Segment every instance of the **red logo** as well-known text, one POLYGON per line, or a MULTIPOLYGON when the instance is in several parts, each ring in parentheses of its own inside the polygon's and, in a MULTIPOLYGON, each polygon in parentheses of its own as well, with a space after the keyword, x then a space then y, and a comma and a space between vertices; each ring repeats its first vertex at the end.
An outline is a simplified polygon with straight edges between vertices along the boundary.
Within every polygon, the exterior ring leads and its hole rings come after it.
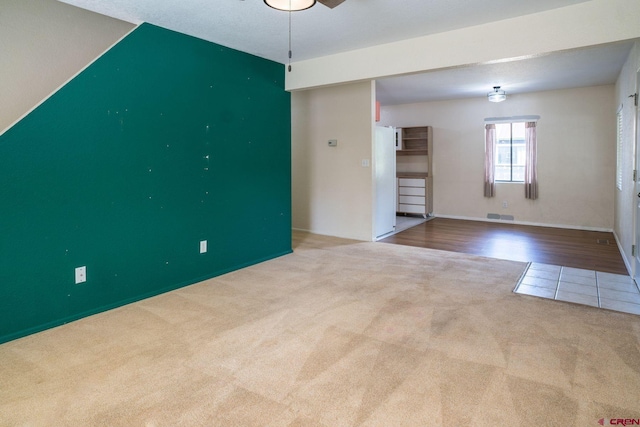
POLYGON ((603 418, 597 421, 601 425, 610 425, 631 426, 636 425, 640 426, 640 418, 636 419, 615 419, 617 418, 611 419, 605 419, 603 418))

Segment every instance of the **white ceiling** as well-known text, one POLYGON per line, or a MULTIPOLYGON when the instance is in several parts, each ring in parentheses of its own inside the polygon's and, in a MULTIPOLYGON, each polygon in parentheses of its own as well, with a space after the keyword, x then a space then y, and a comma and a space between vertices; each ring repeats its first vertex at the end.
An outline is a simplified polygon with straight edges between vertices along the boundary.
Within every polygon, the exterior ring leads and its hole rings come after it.
MULTIPOLYGON (((452 30, 581 3, 589 0, 348 0, 333 10, 318 3, 312 9, 291 13, 293 62, 395 41, 452 30)), ((427 100, 480 96, 496 85, 501 85, 510 93, 526 92, 559 88, 613 83, 630 49, 631 43, 589 49, 589 52, 572 51, 519 61, 430 72, 426 74, 379 80, 379 100, 384 104, 415 102, 427 100)), ((259 0, 59 0, 69 4, 133 23, 147 22, 282 63, 287 63, 288 37, 288 13, 271 9, 259 0)))
POLYGON ((389 105, 486 96, 494 86, 499 86, 510 95, 532 92, 601 85, 614 84, 630 52, 633 42, 623 42, 554 53, 542 56, 492 64, 486 64, 442 70, 408 76, 387 78, 377 80, 376 93, 381 105, 389 105))

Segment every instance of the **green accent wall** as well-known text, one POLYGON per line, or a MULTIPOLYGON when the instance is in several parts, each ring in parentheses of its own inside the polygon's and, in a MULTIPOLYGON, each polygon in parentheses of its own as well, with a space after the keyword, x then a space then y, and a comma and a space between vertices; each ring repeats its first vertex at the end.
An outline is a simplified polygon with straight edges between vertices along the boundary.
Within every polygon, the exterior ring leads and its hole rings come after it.
POLYGON ((0 137, 0 343, 193 283, 291 252, 290 96, 284 89, 284 66, 251 55, 144 23, 0 137), (87 266, 87 283, 75 284, 75 267, 87 266), (208 240, 208 253, 199 254, 199 241, 208 240))

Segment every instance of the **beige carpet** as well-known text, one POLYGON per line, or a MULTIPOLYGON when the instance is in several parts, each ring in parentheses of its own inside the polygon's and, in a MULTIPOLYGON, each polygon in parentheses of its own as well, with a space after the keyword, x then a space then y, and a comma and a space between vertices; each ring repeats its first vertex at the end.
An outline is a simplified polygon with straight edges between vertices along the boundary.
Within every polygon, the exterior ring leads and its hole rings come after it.
POLYGON ((367 243, 296 233, 293 254, 0 346, 0 426, 527 426, 597 426, 599 418, 640 418, 640 316, 631 315, 511 293, 526 264, 389 244, 367 243))

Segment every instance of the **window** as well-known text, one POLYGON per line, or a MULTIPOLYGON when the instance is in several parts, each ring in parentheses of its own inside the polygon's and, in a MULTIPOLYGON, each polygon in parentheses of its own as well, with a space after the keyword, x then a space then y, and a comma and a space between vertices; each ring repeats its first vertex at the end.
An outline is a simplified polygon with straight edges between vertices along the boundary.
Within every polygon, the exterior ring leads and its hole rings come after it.
POLYGON ((484 189, 484 196, 490 198, 496 196, 496 182, 509 182, 524 183, 525 198, 533 200, 538 199, 537 156, 537 123, 541 116, 514 116, 510 117, 485 118, 484 189))
POLYGON ((494 176, 496 182, 524 182, 526 158, 525 137, 525 122, 514 122, 512 123, 496 123, 496 144, 494 164, 495 169, 494 176))
POLYGON ((620 109, 617 114, 617 160, 616 167, 617 165, 616 174, 616 186, 618 190, 622 190, 622 178, 623 142, 623 124, 622 109, 620 109))

